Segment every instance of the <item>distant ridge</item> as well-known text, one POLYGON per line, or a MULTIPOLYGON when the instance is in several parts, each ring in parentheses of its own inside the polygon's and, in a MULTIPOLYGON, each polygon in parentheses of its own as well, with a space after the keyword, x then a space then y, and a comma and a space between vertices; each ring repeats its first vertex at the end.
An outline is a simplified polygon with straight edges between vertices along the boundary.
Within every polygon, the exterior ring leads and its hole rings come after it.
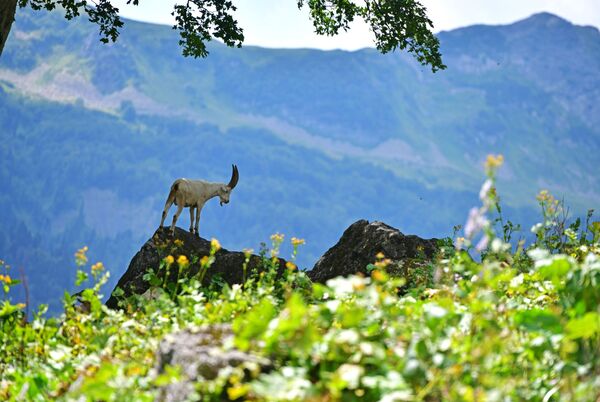
POLYGON ((524 24, 540 23, 544 24, 553 23, 566 23, 570 25, 575 25, 566 19, 555 14, 548 12, 540 12, 531 15, 531 16, 515 22, 515 24, 523 23, 524 24))
MULTIPOLYGON (((138 22, 132 23, 115 45, 103 46, 96 42, 94 27, 81 19, 67 23, 59 13, 20 11, 13 36, 0 62, 0 79, 14 86, 14 92, 71 103, 80 98, 85 107, 119 114, 124 102, 139 114, 182 118, 194 123, 264 129, 282 141, 320 151, 329 156, 354 158, 385 166, 397 175, 461 189, 472 188, 480 176, 475 168, 489 151, 505 152, 508 160, 525 160, 530 182, 569 183, 562 191, 583 199, 590 195, 589 184, 570 183, 567 173, 553 170, 546 161, 530 158, 524 139, 551 156, 558 140, 587 155, 575 162, 565 156, 565 162, 584 179, 588 168, 597 163, 592 151, 600 140, 600 93, 589 89, 600 88, 600 32, 577 26, 551 13, 539 13, 512 24, 496 26, 480 25, 439 33, 447 71, 431 74, 400 52, 383 56, 372 50, 353 52, 250 48, 230 49, 218 44, 211 45, 211 55, 203 61, 181 58, 175 34, 169 27, 138 22), (518 139, 523 148, 511 145, 518 139)), ((522 187, 511 201, 520 204, 525 193, 530 200, 531 185, 509 172, 505 178, 522 187)))

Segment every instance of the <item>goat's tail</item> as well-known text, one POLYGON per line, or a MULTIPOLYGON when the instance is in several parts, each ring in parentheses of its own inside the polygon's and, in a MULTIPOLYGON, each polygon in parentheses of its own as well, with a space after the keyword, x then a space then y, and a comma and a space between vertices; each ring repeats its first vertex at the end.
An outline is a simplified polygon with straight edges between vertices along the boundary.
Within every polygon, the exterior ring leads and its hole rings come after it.
POLYGON ((179 185, 179 181, 175 181, 171 187, 167 200, 165 205, 172 205, 175 200, 175 195, 178 189, 179 185))
POLYGON ((172 186, 165 204, 161 219, 160 228, 162 228, 169 209, 174 202, 176 197, 176 193, 178 189, 179 185, 179 181, 175 181, 172 186))

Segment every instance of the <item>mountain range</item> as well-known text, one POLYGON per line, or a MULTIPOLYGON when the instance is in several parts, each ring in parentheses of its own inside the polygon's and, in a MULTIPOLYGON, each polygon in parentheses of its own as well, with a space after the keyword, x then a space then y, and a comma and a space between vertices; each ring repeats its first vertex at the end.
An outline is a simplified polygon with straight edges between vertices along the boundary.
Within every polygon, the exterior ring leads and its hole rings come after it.
MULTIPOLYGON (((509 25, 497 26, 478 25, 438 34, 447 70, 433 74, 402 52, 382 55, 372 48, 352 52, 303 49, 230 48, 212 42, 208 59, 188 59, 181 57, 176 34, 170 27, 127 21, 116 44, 100 45, 96 28, 85 20, 65 21, 60 12, 38 12, 20 9, 0 62, 0 153, 1 211, 0 256, 13 266, 25 268, 33 301, 50 303, 54 310, 64 289, 70 289, 75 270, 72 255, 82 245, 90 246, 90 259, 103 261, 117 280, 133 254, 157 227, 171 181, 180 176, 228 182, 232 162, 239 166, 240 182, 227 206, 208 203, 199 227, 203 237, 218 237, 226 248, 260 247, 275 232, 306 238, 307 244, 300 252, 299 265, 309 268, 337 239, 348 225, 358 219, 382 220, 407 233, 436 238, 452 235, 454 225, 463 224, 469 208, 477 205, 485 158, 488 153, 502 153, 507 161, 500 171, 498 188, 506 216, 526 227, 537 219, 535 194, 546 188, 570 205, 576 216, 600 205, 599 153, 600 147, 600 34, 596 28, 578 26, 546 12, 509 25)), ((187 229, 188 219, 184 212, 180 224, 187 229)))

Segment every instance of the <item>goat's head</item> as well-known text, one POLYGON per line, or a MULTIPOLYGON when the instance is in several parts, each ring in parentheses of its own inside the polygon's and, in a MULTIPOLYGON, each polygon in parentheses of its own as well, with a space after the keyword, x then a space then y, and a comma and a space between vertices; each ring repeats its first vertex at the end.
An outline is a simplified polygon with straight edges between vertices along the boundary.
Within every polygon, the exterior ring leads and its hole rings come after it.
POLYGON ((229 184, 221 186, 219 193, 220 203, 221 207, 224 203, 225 204, 229 203, 229 199, 231 191, 235 188, 239 179, 239 175, 238 170, 236 165, 232 165, 232 174, 229 184))

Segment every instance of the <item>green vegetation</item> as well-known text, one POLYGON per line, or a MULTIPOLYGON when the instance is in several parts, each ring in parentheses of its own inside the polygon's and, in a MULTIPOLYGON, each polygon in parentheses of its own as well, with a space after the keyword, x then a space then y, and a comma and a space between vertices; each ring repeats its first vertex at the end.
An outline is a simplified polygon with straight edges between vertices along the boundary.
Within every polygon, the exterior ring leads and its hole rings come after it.
MULTIPOLYGON (((271 360, 272 370, 229 368, 214 379, 195 383, 198 398, 205 400, 371 400, 400 401, 439 400, 484 401, 516 400, 537 401, 595 401, 600 392, 600 222, 578 221, 569 224, 562 219, 562 204, 543 191, 539 196, 543 220, 535 227, 536 239, 530 245, 505 243, 514 225, 488 218, 500 203, 495 188, 495 170, 502 160, 491 156, 487 164, 489 176, 481 191, 482 207, 473 209, 463 237, 442 242, 438 258, 429 268, 431 277, 401 296, 397 291, 406 281, 388 274, 386 256, 377 256, 369 277, 336 278, 325 285, 313 284, 291 262, 282 277, 276 278, 274 262, 284 238, 274 234, 272 249, 262 253, 267 272, 260 275, 250 272, 246 283, 231 287, 216 282, 203 289, 198 278, 165 285, 159 272, 147 275, 154 287, 151 295, 134 297, 122 303, 123 311, 108 310, 100 301, 101 287, 109 276, 98 262, 87 271, 87 249, 76 253, 78 282, 89 280, 93 283, 80 294, 80 304, 66 293, 61 317, 45 318, 43 308, 28 322, 21 307, 6 300, 0 310, 0 397, 9 400, 154 400, 160 388, 185 379, 181 367, 167 367, 160 371, 155 370, 157 344, 168 334, 175 337, 180 329, 230 322, 235 340, 222 348, 235 348, 271 360), (476 242, 483 253, 480 263, 469 257, 476 242), (494 232, 494 223, 503 224, 503 232, 494 232)), ((192 256, 165 257, 160 269, 185 270, 192 256)), ((6 293, 14 284, 6 272, 1 278, 6 293)), ((293 238, 292 261, 303 241, 293 238)), ((210 270, 211 256, 200 262, 210 270)), ((212 242, 213 254, 221 245, 216 241, 212 242)))

